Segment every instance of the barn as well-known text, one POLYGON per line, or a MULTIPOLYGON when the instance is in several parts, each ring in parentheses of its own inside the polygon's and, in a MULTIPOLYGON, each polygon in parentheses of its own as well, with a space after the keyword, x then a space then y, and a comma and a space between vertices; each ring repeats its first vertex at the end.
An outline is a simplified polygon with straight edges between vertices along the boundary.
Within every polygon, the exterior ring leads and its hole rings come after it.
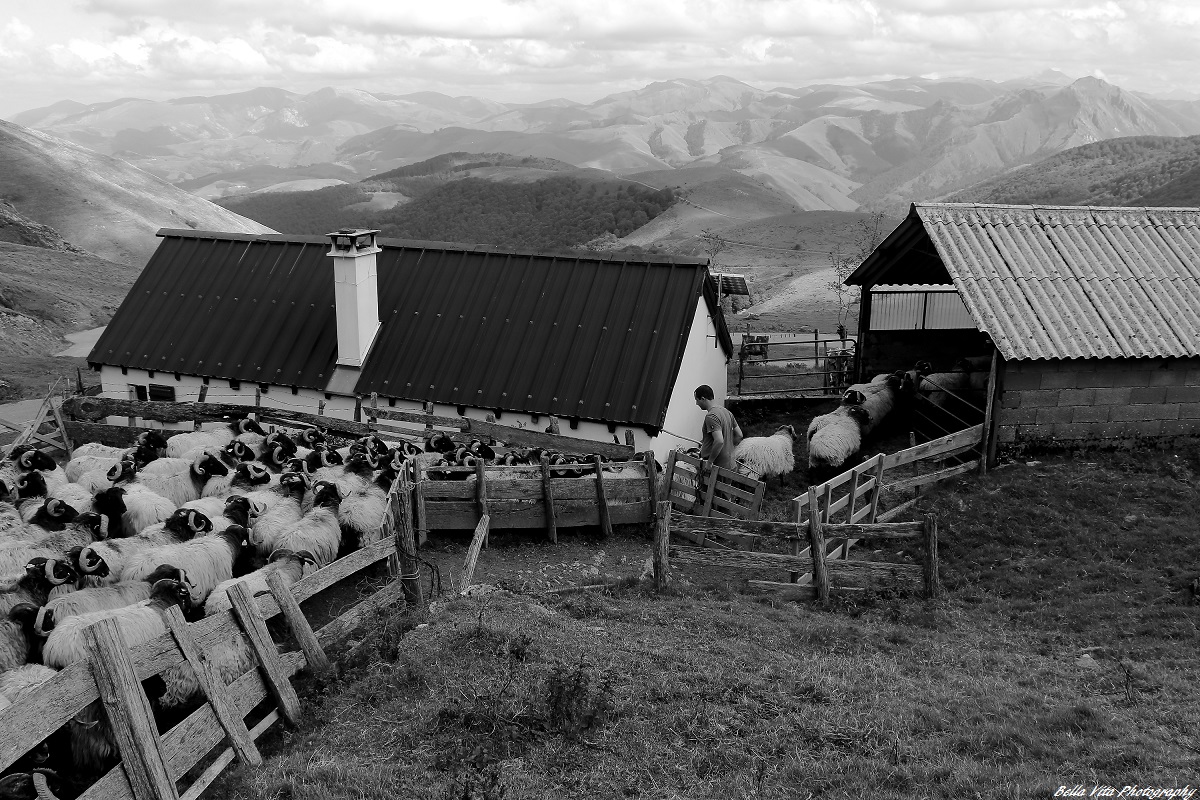
POLYGON ((995 365, 996 379, 991 385, 990 441, 1001 448, 1023 444, 1112 444, 1140 440, 1165 440, 1200 434, 1200 209, 1017 206, 914 203, 906 218, 845 281, 861 287, 859 375, 872 375, 912 366, 917 359, 930 359, 935 370, 950 370, 964 357, 995 365))
POLYGON ((374 394, 392 408, 482 419, 492 415, 499 424, 540 431, 555 417, 563 434, 606 442, 633 440, 639 451, 652 450, 660 457, 698 435, 704 414, 693 404, 694 387, 708 383, 723 400, 732 345, 706 260, 618 254, 570 255, 520 252, 481 246, 377 238, 378 230, 341 231, 327 236, 248 235, 164 229, 157 249, 88 357, 106 396, 123 399, 193 401, 253 404, 358 420, 364 400, 374 394))

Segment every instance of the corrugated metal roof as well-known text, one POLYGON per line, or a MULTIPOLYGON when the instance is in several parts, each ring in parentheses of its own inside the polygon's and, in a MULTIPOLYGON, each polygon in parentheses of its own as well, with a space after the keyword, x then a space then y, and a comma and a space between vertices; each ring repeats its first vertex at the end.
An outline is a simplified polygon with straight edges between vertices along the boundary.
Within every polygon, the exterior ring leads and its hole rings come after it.
MULTIPOLYGON (((1177 357, 1200 356, 1200 209, 1006 206, 953 204, 914 204, 908 222, 919 221, 978 327, 989 334, 1005 359, 1177 357)), ((879 271, 883 263, 869 258, 848 282, 863 282, 867 275, 879 271)), ((903 262, 898 260, 887 271, 889 280, 902 281, 903 262)), ((901 242, 901 229, 891 239, 901 242)))
MULTIPOLYGON (((477 246, 381 239, 378 264, 381 329, 360 374, 355 392, 399 398, 651 426, 662 423, 699 299, 705 297, 727 355, 732 347, 704 261, 648 256, 625 261, 620 255, 568 256, 493 250, 477 246)), ((165 238, 88 358, 95 363, 324 389, 334 370, 337 351, 332 269, 325 237, 241 236, 185 231, 161 231, 165 238)))

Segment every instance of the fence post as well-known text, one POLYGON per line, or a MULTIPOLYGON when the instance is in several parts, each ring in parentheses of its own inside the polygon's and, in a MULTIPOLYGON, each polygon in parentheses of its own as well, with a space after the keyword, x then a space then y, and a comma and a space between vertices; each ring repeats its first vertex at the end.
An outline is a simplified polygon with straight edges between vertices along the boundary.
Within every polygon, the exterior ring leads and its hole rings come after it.
POLYGON ((398 505, 396 516, 395 543, 400 565, 401 579, 403 583, 406 603, 412 608, 423 606, 424 600, 420 583, 420 568, 417 553, 416 536, 413 525, 412 500, 412 486, 406 474, 398 478, 399 486, 396 490, 398 505))
MULTIPOLYGON (((482 459, 476 461, 476 476, 477 480, 476 495, 481 519, 485 517, 489 517, 489 510, 484 467, 482 459)), ((486 548, 488 544, 488 537, 486 529, 482 546, 486 548)))
POLYGON ((656 505, 656 519, 654 545, 652 554, 654 589, 660 591, 669 583, 669 557, 668 552, 670 536, 670 525, 671 505, 670 501, 658 501, 656 505))
POLYGON ((301 715, 299 698, 282 666, 277 648, 267 628, 265 620, 245 581, 233 584, 228 591, 232 609, 258 659, 265 683, 276 703, 283 718, 293 725, 298 725, 301 715))
POLYGON ((931 515, 925 515, 923 521, 923 533, 925 546, 924 561, 924 576, 926 596, 930 598, 936 598, 942 595, 939 573, 937 539, 937 522, 935 517, 931 515))
POLYGON ((556 516, 554 506, 554 499, 549 466, 549 456, 543 452, 540 460, 543 494, 543 500, 545 508, 545 517, 548 539, 553 543, 557 544, 556 516))
POLYGON ((612 528, 604 484, 602 463, 599 455, 593 455, 593 464, 596 471, 596 493, 600 526, 604 535, 612 536, 612 528))
POLYGON ((815 488, 809 487, 809 494, 810 509, 808 530, 810 549, 813 565, 812 575, 817 601, 824 603, 829 599, 829 585, 825 549, 825 543, 820 515, 815 512, 817 498, 815 488))
POLYGON ((115 619, 105 617, 84 630, 84 641, 91 654, 92 670, 121 758, 135 800, 177 800, 176 786, 165 763, 155 722, 149 703, 138 679, 125 640, 115 619))
POLYGON ((669 455, 667 464, 664 473, 664 484, 661 496, 656 499, 671 502, 671 497, 672 485, 677 457, 677 452, 674 448, 669 455))
MULTIPOLYGON (((205 402, 209 386, 206 382, 200 388, 198 399, 197 403, 203 403, 205 402)), ((203 422, 199 419, 193 420, 193 430, 198 431, 202 429, 203 422)))
POLYGON ((300 608, 289 586, 285 584, 279 572, 273 572, 268 575, 266 582, 269 590, 279 606, 282 614, 297 643, 304 654, 309 668, 315 674, 327 673, 331 668, 331 664, 312 629, 300 608))
POLYGON ((872 490, 870 512, 868 520, 869 523, 875 523, 877 518, 879 501, 883 486, 882 478, 884 473, 884 456, 880 453, 879 458, 878 466, 875 472, 876 483, 872 490))

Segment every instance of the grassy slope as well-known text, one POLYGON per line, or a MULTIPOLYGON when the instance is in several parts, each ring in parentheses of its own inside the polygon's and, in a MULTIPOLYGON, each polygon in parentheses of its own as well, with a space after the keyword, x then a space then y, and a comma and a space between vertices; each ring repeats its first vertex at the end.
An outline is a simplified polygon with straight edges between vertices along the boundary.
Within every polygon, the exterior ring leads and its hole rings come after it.
MULTIPOLYGON (((1200 136, 1184 137, 1158 137, 1144 136, 1107 140, 1072 148, 1042 161, 960 191, 948 199, 954 202, 1065 205, 1092 205, 1109 206, 1150 204, 1141 199, 1146 195, 1153 195, 1176 179, 1200 166, 1200 136)), ((1200 202, 1200 195, 1189 193, 1180 197, 1176 191, 1172 198, 1174 205, 1193 205, 1200 202)))
POLYGON ((67 347, 62 335, 106 324, 132 284, 139 269, 94 257, 0 242, 0 359, 0 379, 14 385, 16 392, 1 399, 6 400, 45 394, 47 383, 60 376, 69 378, 73 386, 77 367, 81 367, 87 380, 86 359, 58 358, 51 354, 67 347))
POLYGON ((688 584, 662 597, 638 589, 539 601, 506 594, 446 601, 423 628, 399 635, 420 620, 394 619, 375 634, 376 653, 333 686, 310 687, 307 724, 273 740, 263 769, 238 771, 217 787, 215 796, 242 798, 751 797, 1048 797, 1061 783, 1184 786, 1200 769, 1197 609, 1185 588, 1200 560, 1199 450, 1181 455, 1141 454, 1011 465, 988 476, 945 485, 922 500, 922 510, 939 515, 946 600, 875 594, 825 610, 744 594, 737 584, 688 584))

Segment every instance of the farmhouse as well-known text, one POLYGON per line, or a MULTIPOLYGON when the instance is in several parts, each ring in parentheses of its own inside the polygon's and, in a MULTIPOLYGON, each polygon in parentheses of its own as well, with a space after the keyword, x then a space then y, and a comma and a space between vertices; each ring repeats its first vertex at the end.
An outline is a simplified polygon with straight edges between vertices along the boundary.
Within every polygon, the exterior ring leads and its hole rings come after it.
POLYGON ((224 402, 273 407, 359 420, 363 403, 375 392, 381 405, 418 412, 431 404, 434 414, 484 419, 493 414, 499 424, 542 431, 553 417, 563 421, 562 432, 578 438, 633 444, 662 456, 698 433, 703 415, 691 396, 696 385, 707 383, 723 399, 732 346, 705 260, 600 254, 551 255, 447 243, 376 239, 377 231, 342 231, 327 237, 231 234, 164 229, 157 249, 88 358, 100 373, 104 396, 128 399, 224 402))
POLYGON ((1003 447, 1025 442, 1111 442, 1140 437, 1155 439, 1200 434, 1200 209, 1112 208, 933 204, 913 204, 907 217, 845 282, 861 287, 859 375, 870 375, 912 366, 917 359, 930 359, 935 370, 950 370, 962 357, 992 357, 997 377, 990 387, 992 408, 990 441, 1003 447))

